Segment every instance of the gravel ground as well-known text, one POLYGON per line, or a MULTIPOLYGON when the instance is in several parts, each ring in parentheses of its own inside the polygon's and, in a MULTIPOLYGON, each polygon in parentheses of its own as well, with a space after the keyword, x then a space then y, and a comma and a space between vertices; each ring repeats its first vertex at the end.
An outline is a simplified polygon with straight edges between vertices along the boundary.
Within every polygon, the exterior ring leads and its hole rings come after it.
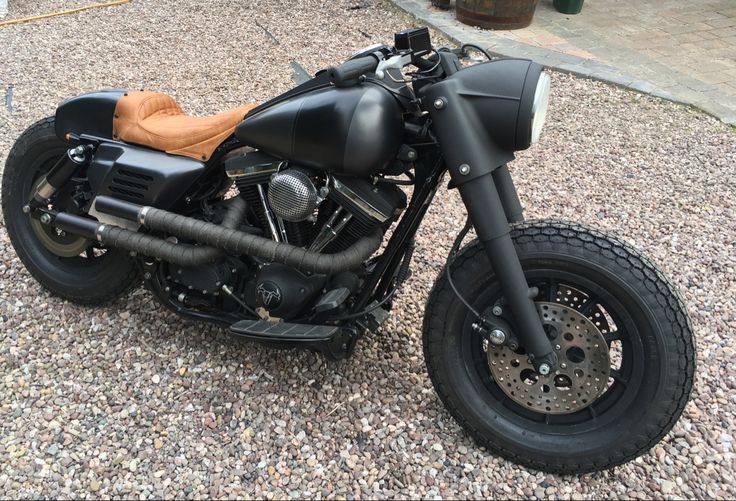
MULTIPOLYGON (((555 74, 549 122, 542 143, 519 155, 512 168, 529 217, 565 217, 611 230, 643 249, 666 271, 685 297, 699 340, 699 369, 693 398, 677 426, 651 453, 613 471, 577 477, 555 477, 522 468, 478 449, 443 409, 426 374, 420 343, 420 321, 426 296, 464 215, 456 193, 441 193, 422 228, 411 281, 400 296, 391 319, 377 335, 362 340, 352 360, 329 364, 313 353, 267 349, 231 339, 219 328, 182 320, 152 302, 142 289, 106 308, 86 309, 58 300, 41 289, 20 264, 0 226, 0 496, 5 497, 395 497, 656 497, 736 497, 734 451, 736 288, 736 207, 736 132, 691 109, 597 83, 555 74)), ((0 91, 14 84, 13 112, 0 111, 0 166, 16 136, 36 119, 49 115, 64 97, 102 87, 148 88, 171 92, 190 113, 208 113, 277 95, 291 86, 290 59, 313 71, 344 58, 360 46, 391 40, 392 33, 412 23, 391 7, 372 0, 234 2, 230 0, 161 2, 136 0, 126 5, 0 28, 0 91)), ((62 0, 11 0, 9 19, 87 3, 62 0)))

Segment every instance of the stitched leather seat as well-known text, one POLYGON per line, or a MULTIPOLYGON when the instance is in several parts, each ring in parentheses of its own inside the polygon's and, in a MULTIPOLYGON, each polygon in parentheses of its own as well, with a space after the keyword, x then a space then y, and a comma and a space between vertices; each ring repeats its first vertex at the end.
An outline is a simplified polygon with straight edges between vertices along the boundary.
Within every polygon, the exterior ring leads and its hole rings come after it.
POLYGON ((235 127, 255 105, 244 105, 215 115, 200 117, 186 115, 172 97, 165 94, 147 91, 130 91, 121 97, 117 103, 113 120, 113 138, 126 142, 145 146, 172 154, 185 156, 204 161, 208 160, 217 147, 233 133, 235 127))

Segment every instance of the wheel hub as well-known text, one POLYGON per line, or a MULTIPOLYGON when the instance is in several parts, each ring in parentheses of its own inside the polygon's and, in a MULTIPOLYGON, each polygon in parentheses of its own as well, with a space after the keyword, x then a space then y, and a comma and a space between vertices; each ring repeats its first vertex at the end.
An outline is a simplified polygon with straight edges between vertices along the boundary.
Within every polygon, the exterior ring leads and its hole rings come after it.
MULTIPOLYGON (((30 218, 31 226, 36 236, 44 247, 52 253, 61 257, 72 257, 77 256, 86 250, 90 246, 90 241, 84 238, 66 233, 56 228, 42 223, 37 218, 30 218)), ((36 190, 31 191, 31 196, 36 190)), ((35 184, 40 184, 40 181, 35 184)))
POLYGON ((543 414, 567 414, 579 411, 594 402, 606 389, 610 371, 609 351, 605 339, 594 323, 576 310, 556 303, 538 302, 537 307, 545 329, 558 356, 559 368, 545 377, 537 374, 527 355, 514 352, 505 345, 498 346, 485 342, 488 364, 494 379, 507 396, 520 405, 543 414))
POLYGON ((44 247, 54 254, 61 257, 73 257, 78 255, 85 251, 90 245, 90 241, 84 238, 66 233, 48 225, 45 225, 35 218, 31 218, 31 225, 35 234, 44 247))

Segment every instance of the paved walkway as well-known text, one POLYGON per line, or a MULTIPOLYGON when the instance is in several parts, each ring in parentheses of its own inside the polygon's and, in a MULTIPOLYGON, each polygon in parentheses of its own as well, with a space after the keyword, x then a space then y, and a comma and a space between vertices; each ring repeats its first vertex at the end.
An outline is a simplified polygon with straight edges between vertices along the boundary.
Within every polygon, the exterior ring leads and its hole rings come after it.
POLYGON ((467 26, 455 20, 453 10, 447 12, 431 7, 429 0, 393 0, 395 4, 459 42, 477 42, 497 55, 530 58, 552 68, 611 82, 672 100, 696 106, 730 124, 736 124, 736 0, 587 0, 579 15, 563 15, 554 10, 551 0, 540 0, 532 25, 527 29, 508 31, 486 31, 467 26))

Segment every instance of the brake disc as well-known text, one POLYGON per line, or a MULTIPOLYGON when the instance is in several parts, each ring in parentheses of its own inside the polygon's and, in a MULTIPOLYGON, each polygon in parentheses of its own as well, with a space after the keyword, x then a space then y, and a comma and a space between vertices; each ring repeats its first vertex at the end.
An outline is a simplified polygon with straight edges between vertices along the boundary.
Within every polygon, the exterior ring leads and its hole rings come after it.
POLYGON ((588 310, 586 317, 592 321, 602 334, 609 332, 610 328, 608 321, 603 311, 599 305, 595 305, 587 308, 587 295, 579 290, 571 286, 563 284, 558 284, 556 297, 558 302, 565 306, 568 306, 576 310, 580 310, 584 309, 588 310))
POLYGON ((487 361, 495 381, 509 398, 528 409, 545 414, 569 414, 585 408, 603 394, 607 387, 610 371, 609 351, 606 341, 594 322, 574 309, 555 303, 537 302, 537 309, 559 359, 559 369, 547 376, 537 374, 527 355, 515 352, 506 346, 487 345, 487 361))

